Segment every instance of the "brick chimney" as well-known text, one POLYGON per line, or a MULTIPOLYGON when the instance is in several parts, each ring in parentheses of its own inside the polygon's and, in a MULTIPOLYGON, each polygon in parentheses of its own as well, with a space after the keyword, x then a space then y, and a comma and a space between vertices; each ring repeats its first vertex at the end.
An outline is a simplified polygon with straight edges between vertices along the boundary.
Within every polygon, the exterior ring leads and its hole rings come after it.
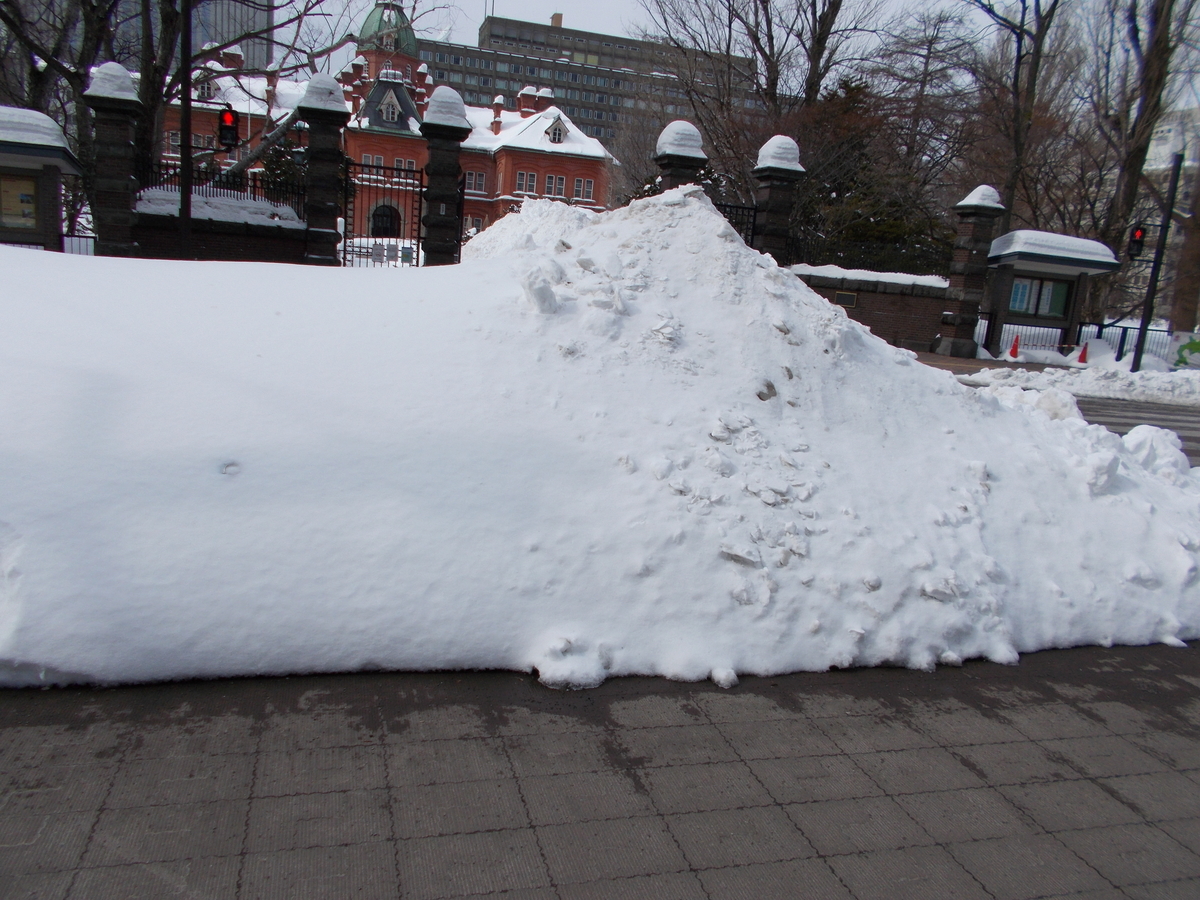
POLYGON ((235 46, 221 51, 220 58, 220 63, 224 68, 231 69, 240 69, 244 67, 244 57, 240 47, 235 46))
POLYGON ((428 96, 430 92, 430 82, 428 66, 423 63, 418 67, 414 84, 413 98, 420 116, 423 120, 428 107, 428 96))
POLYGON ((496 135, 500 133, 502 125, 502 111, 504 107, 504 96, 498 95, 493 98, 493 119, 491 125, 492 133, 496 135))
POLYGON ((554 102, 553 92, 549 87, 538 90, 535 100, 535 111, 542 112, 552 106, 554 102))
POLYGON ((522 118, 527 118, 533 115, 537 112, 537 92, 533 86, 526 86, 518 93, 518 108, 522 118))

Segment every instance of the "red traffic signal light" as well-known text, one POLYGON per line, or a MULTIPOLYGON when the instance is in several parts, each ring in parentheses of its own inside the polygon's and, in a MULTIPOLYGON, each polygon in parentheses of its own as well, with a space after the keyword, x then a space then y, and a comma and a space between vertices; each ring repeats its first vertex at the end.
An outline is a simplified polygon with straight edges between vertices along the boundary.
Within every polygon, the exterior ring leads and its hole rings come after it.
POLYGON ((218 113, 218 142, 226 151, 231 150, 240 143, 239 133, 240 129, 240 115, 229 106, 218 113))
POLYGON ((1146 233, 1145 227, 1139 223, 1132 228, 1127 248, 1128 255, 1131 259, 1135 259, 1143 253, 1146 233))

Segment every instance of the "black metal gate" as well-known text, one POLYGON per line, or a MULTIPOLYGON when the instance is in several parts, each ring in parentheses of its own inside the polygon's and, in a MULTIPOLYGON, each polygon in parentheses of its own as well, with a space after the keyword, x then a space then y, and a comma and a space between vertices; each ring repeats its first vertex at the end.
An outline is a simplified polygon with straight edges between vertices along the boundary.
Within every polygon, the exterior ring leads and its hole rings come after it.
POLYGON ((715 208, 720 211, 749 247, 753 245, 754 231, 756 223, 757 211, 755 206, 749 206, 727 203, 714 203, 715 208))
POLYGON ((344 182, 342 260, 344 266, 368 267, 373 266, 416 266, 421 264, 421 213, 424 173, 420 170, 395 168, 348 162, 346 178, 344 182))

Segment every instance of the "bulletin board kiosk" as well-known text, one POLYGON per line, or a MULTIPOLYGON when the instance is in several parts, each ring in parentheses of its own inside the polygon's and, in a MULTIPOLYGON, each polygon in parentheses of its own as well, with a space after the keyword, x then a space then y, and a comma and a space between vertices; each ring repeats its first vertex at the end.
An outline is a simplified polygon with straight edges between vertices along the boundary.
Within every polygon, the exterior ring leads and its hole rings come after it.
POLYGON ((49 117, 36 111, 0 105, 0 243, 62 252, 62 179, 64 175, 81 175, 79 164, 71 152, 61 128, 49 117))
POLYGON ((1005 324, 1032 326, 1059 331, 1058 344, 1061 349, 1072 341, 1080 321, 1080 311, 1088 290, 1088 279, 1092 276, 1115 271, 1121 265, 1108 247, 1096 241, 1052 233, 1018 229, 992 241, 988 257, 988 329, 984 346, 994 357, 1002 354, 1002 333, 1005 324))

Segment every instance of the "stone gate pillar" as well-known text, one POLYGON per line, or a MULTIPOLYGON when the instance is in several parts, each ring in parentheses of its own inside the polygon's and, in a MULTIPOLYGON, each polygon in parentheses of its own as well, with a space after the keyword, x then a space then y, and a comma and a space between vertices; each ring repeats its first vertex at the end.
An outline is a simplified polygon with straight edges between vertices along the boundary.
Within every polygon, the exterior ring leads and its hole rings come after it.
POLYGON ((298 106, 299 117, 308 124, 308 138, 305 207, 307 230, 307 245, 305 259, 306 264, 335 266, 340 264, 338 245, 341 239, 337 223, 343 197, 343 164, 345 157, 342 134, 351 116, 346 105, 342 86, 329 74, 316 74, 309 80, 305 94, 298 106))
POLYGON ((145 108, 137 96, 130 73, 118 63, 108 62, 97 68, 83 99, 94 115, 95 147, 94 207, 92 212, 96 236, 95 254, 103 256, 133 256, 136 250, 133 234, 136 217, 135 207, 138 188, 135 170, 135 130, 145 108))
MULTIPOLYGON (((947 299, 959 301, 959 311, 947 325, 954 329, 950 337, 943 335, 934 345, 934 352, 955 357, 974 358, 978 349, 973 337, 981 306, 988 297, 988 259, 996 220, 1005 210, 995 189, 982 184, 954 207, 958 222, 951 264, 947 299)), ((999 355, 989 347, 993 339, 998 344, 1007 308, 1007 292, 1001 301, 996 299, 996 290, 1003 289, 1004 273, 993 279, 988 336, 989 352, 999 355)), ((1011 292, 1011 276, 1007 286, 1011 292)))
POLYGON ((779 265, 789 265, 797 261, 787 258, 791 217, 795 202, 796 188, 805 171, 799 160, 799 148, 794 140, 784 135, 776 135, 765 143, 760 150, 756 168, 751 172, 756 180, 756 214, 752 248, 772 256, 779 265))
POLYGON ((463 229, 459 211, 461 169, 459 161, 462 143, 473 130, 465 115, 465 106, 461 97, 453 88, 443 85, 436 88, 430 97, 428 111, 419 129, 428 142, 428 159, 424 197, 425 212, 422 219, 425 231, 422 243, 425 265, 450 265, 458 263, 463 229))
POLYGON ((698 129, 691 123, 684 120, 677 120, 668 124, 659 135, 653 160, 661 169, 660 184, 664 191, 685 185, 699 183, 701 171, 709 160, 702 147, 702 137, 698 129))

